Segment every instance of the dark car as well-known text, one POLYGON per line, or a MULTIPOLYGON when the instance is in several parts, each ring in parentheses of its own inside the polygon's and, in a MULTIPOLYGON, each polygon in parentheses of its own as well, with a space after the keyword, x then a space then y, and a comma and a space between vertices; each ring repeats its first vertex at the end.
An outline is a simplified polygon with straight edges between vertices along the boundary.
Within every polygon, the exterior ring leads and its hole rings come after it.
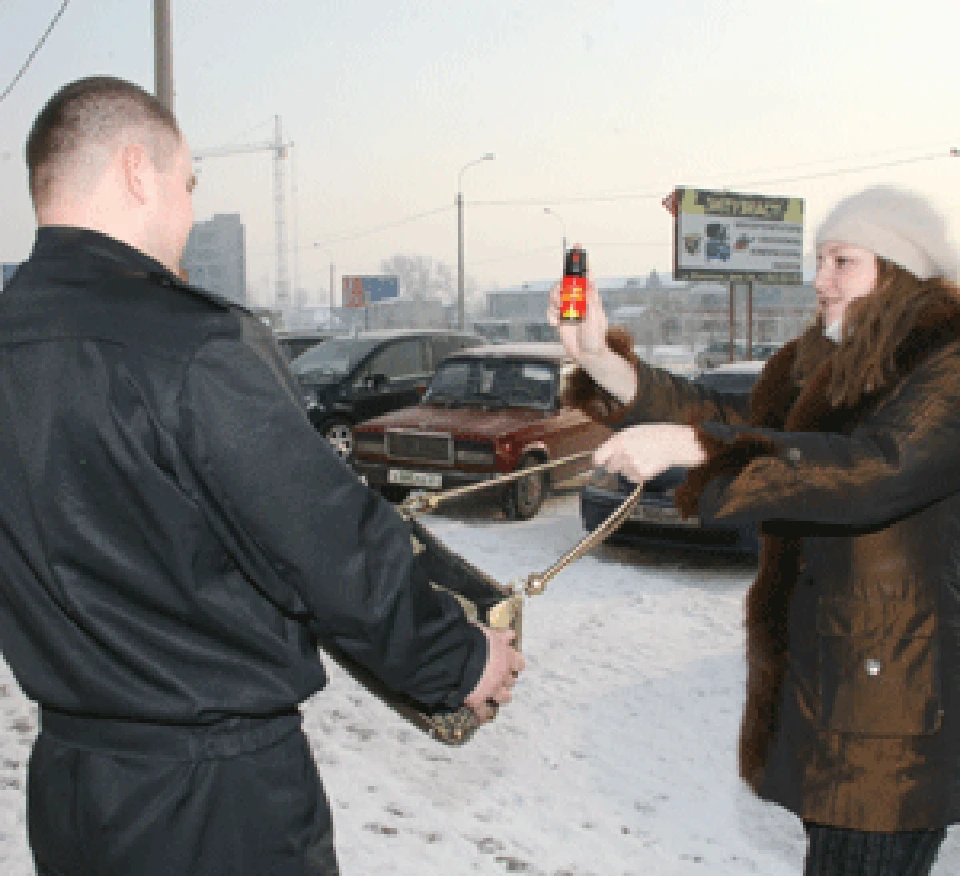
MULTIPOLYGON (((616 542, 655 545, 687 546, 708 550, 755 555, 760 550, 756 525, 733 526, 705 525, 697 518, 682 519, 674 503, 675 490, 686 478, 688 470, 684 467, 672 467, 646 483, 640 504, 609 540, 616 542)), ((598 468, 580 492, 580 507, 583 524, 587 530, 595 530, 634 490, 636 485, 619 475, 598 468)), ((754 361, 723 365, 699 375, 696 382, 724 394, 749 394, 759 375, 763 363, 754 361)))
POLYGON ((342 457, 349 458, 353 451, 353 434, 356 423, 419 402, 438 363, 449 354, 484 342, 481 337, 467 333, 440 330, 370 332, 347 338, 332 338, 312 347, 291 362, 291 368, 301 383, 310 420, 328 439, 342 457))
POLYGON ((333 337, 333 332, 317 330, 301 330, 281 329, 274 332, 281 351, 288 362, 315 346, 333 337))
MULTIPOLYGON (((572 369, 560 344, 518 343, 481 346, 450 355, 439 367, 421 404, 364 423, 356 429, 353 466, 374 486, 396 501, 410 488, 438 490, 485 481, 502 474, 596 448, 610 433, 580 412, 559 404, 561 382, 572 369)), ((504 509, 510 519, 526 519, 536 515, 551 484, 570 478, 589 466, 589 459, 523 478, 501 491, 504 509)))
MULTIPOLYGON (((730 341, 721 341, 712 343, 696 354, 696 366, 703 371, 722 365, 730 363, 730 341)), ((756 360, 766 360, 779 350, 783 344, 768 342, 766 343, 753 343, 751 359, 756 360)), ((734 345, 735 361, 746 361, 747 344, 742 340, 737 340, 734 345)))

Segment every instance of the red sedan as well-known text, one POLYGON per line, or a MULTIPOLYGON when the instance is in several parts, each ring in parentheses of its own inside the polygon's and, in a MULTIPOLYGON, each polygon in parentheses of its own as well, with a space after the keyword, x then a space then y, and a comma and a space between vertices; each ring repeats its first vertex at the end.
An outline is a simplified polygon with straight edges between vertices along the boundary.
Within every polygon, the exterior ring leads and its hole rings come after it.
MULTIPOLYGON (((577 410, 563 407, 559 401, 562 382, 573 367, 559 344, 525 343, 475 347, 452 354, 440 364, 421 403, 364 422, 355 429, 355 452, 351 464, 375 487, 392 499, 399 499, 411 488, 438 490, 474 483, 597 447, 610 433, 577 410)), ((519 480, 503 491, 504 510, 511 519, 528 519, 537 513, 551 484, 570 478, 591 465, 587 459, 519 480)))

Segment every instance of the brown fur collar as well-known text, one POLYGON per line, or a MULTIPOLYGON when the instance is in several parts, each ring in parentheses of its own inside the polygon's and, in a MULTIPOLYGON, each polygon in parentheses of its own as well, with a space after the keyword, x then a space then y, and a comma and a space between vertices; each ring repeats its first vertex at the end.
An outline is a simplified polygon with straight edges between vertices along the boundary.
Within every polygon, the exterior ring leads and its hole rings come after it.
MULTIPOLYGON (((917 294, 910 302, 911 308, 900 308, 910 320, 891 341, 891 349, 866 349, 857 343, 857 324, 838 346, 824 337, 820 320, 800 337, 783 348, 768 363, 751 398, 751 424, 795 431, 841 431, 852 426, 862 408, 872 408, 916 367, 936 351, 960 338, 960 300, 954 292, 938 288, 917 294), (835 386, 834 375, 841 372, 851 375, 844 387, 835 386)), ((872 310, 886 306, 886 301, 870 297, 860 309, 858 324, 871 322, 872 310)))
MULTIPOLYGON (((916 366, 945 345, 960 339, 960 299, 948 288, 923 289, 909 301, 897 303, 906 321, 890 338, 891 349, 871 349, 850 335, 839 346, 824 338, 820 322, 773 356, 766 366, 751 396, 751 425, 785 431, 850 432, 866 413, 876 408, 916 366), (838 393, 836 375, 845 374, 846 385, 838 393)), ((801 565, 800 539, 767 533, 762 530, 759 572, 745 599, 748 677, 739 748, 740 775, 753 787, 758 789, 777 725, 780 697, 788 655, 787 622, 789 606, 801 565)), ((707 461, 691 471, 687 480, 677 492, 676 503, 685 516, 695 513, 702 491, 711 480, 722 475, 736 476, 755 458, 779 454, 776 444, 761 435, 743 433, 732 442, 722 442, 698 428, 698 435, 707 453, 707 461)), ((871 296, 861 305, 853 332, 868 320, 880 318, 874 309, 890 305, 882 296, 871 296)))

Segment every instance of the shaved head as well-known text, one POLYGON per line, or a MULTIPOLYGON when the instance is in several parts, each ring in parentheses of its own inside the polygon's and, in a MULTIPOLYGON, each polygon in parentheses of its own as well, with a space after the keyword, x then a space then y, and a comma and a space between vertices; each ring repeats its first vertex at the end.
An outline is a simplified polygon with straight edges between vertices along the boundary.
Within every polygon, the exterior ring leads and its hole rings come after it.
POLYGON ((136 85, 113 77, 101 76, 86 78, 64 86, 49 101, 35 120, 26 144, 26 154, 31 195, 35 205, 39 207, 67 192, 81 194, 100 178, 117 149, 127 140, 134 139, 143 145, 152 161, 161 168, 169 165, 181 143, 181 132, 174 116, 155 97, 136 85))

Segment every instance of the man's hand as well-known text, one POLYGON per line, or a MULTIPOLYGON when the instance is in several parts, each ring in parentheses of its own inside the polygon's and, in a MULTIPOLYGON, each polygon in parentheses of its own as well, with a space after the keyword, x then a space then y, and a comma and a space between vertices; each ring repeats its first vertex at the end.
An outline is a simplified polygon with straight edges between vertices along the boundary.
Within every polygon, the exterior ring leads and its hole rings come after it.
POLYGON ((607 321, 598 292, 592 281, 588 280, 586 294, 586 316, 581 322, 568 322, 560 319, 560 303, 561 283, 556 284, 551 288, 547 317, 550 324, 558 328, 561 341, 568 355, 579 364, 584 364, 584 360, 598 357, 607 350, 606 341, 607 321))
POLYGON ((487 638, 488 654, 483 673, 475 688, 463 702, 471 708, 482 723, 494 717, 496 710, 490 703, 503 704, 510 702, 512 698, 512 690, 518 675, 525 667, 524 657, 512 645, 516 638, 516 633, 511 630, 492 629, 480 626, 487 638))
POLYGON ((650 424, 631 427, 618 432, 598 448, 594 454, 594 464, 612 472, 620 474, 639 485, 672 466, 696 466, 705 461, 706 455, 691 427, 669 424, 650 424))

